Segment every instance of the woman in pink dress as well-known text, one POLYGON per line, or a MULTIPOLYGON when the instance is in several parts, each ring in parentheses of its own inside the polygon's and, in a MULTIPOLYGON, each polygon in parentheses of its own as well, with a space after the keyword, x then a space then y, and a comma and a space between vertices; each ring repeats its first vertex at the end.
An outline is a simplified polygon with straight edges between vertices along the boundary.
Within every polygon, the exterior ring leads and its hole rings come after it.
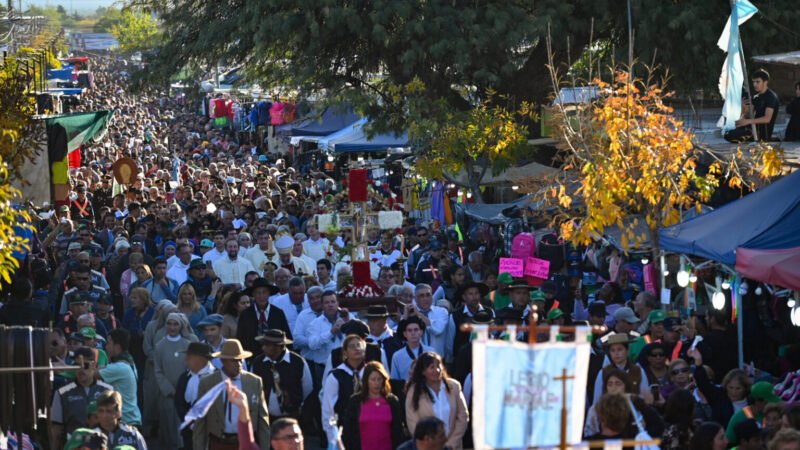
POLYGON ((374 361, 365 365, 361 382, 361 389, 355 392, 348 402, 343 421, 343 439, 344 447, 348 450, 394 450, 407 439, 403 408, 397 397, 392 394, 389 382, 389 376, 380 362, 374 361))

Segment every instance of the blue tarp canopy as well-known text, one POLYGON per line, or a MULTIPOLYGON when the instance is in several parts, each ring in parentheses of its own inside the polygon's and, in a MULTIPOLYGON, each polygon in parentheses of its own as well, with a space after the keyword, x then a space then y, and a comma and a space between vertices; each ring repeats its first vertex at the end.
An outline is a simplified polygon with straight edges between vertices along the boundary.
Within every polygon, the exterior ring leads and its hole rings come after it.
POLYGON ((54 93, 60 93, 64 95, 80 95, 84 92, 85 88, 50 88, 47 92, 54 93))
POLYGON ((59 69, 47 69, 47 79, 57 79, 68 80, 72 79, 72 77, 74 70, 74 66, 69 66, 59 69))
POLYGON ((673 226, 661 229, 659 241, 663 250, 693 255, 731 265, 736 264, 736 249, 742 247, 750 249, 783 249, 800 247, 800 172, 795 172, 753 193, 710 212, 673 226))
POLYGON ((357 122, 361 116, 349 109, 327 108, 319 118, 302 120, 299 122, 288 127, 288 135, 293 136, 327 136, 357 122))
POLYGON ((369 138, 364 130, 364 126, 368 123, 368 118, 362 118, 355 123, 323 138, 319 140, 318 145, 321 150, 328 151, 332 150, 337 153, 352 152, 365 152, 385 150, 393 148, 399 148, 408 147, 408 135, 406 131, 400 135, 390 134, 380 134, 369 138))

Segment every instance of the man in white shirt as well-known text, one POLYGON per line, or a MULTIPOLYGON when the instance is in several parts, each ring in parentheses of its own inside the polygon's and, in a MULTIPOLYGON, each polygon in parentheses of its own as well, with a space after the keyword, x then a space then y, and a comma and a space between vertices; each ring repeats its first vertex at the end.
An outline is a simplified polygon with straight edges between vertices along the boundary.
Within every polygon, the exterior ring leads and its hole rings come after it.
POLYGON ((264 264, 270 260, 274 255, 275 252, 271 245, 271 237, 268 231, 265 229, 256 231, 256 245, 246 251, 245 258, 249 260, 258 273, 263 275, 264 264))
POLYGON ((317 278, 323 290, 336 290, 337 286, 336 281, 332 279, 331 275, 332 265, 328 259, 324 258, 317 261, 316 265, 317 273, 317 278))
POLYGON ((192 259, 191 246, 188 244, 179 244, 176 254, 179 259, 167 272, 166 276, 170 279, 175 280, 179 286, 185 282, 187 278, 187 270, 189 269, 192 259))
POLYGON ((406 306, 403 312, 403 319, 412 316, 417 316, 424 322, 426 327, 422 339, 422 343, 433 348, 435 352, 446 359, 447 347, 447 330, 449 319, 449 312, 444 308, 433 305, 432 287, 427 284, 421 283, 416 285, 415 292, 415 299, 413 303, 406 306))
POLYGON ((283 235, 274 244, 278 254, 277 258, 273 260, 279 267, 287 270, 294 275, 309 275, 313 274, 312 268, 307 267, 305 261, 292 255, 292 251, 295 244, 294 238, 288 235, 283 235))
POLYGON ((375 249, 370 258, 377 261, 377 264, 381 266, 391 267, 401 256, 400 251, 394 247, 391 234, 388 232, 384 231, 381 236, 381 242, 379 247, 375 249))
POLYGON ((330 249, 330 241, 326 238, 322 238, 316 224, 306 224, 306 230, 309 238, 302 243, 304 253, 314 260, 317 261, 324 258, 328 258, 327 254, 330 249))
POLYGON ((321 315, 310 323, 308 343, 309 349, 307 359, 324 366, 332 350, 337 347, 340 347, 345 337, 341 331, 341 327, 350 320, 349 313, 345 310, 340 310, 337 297, 335 293, 328 291, 323 294, 322 299, 322 307, 323 311, 321 315))
POLYGON ((300 353, 304 358, 308 359, 308 338, 310 331, 309 327, 312 321, 322 315, 322 295, 324 291, 320 286, 312 286, 307 290, 306 295, 308 308, 303 310, 298 316, 292 329, 292 335, 294 340, 293 347, 294 351, 300 353))
POLYGON ((294 237, 295 241, 291 251, 292 256, 301 259, 305 265, 311 272, 310 274, 315 275, 316 269, 316 260, 304 254, 304 250, 303 243, 307 238, 304 234, 300 233, 296 233, 294 237))
MULTIPOLYGON (((215 248, 212 249, 204 254, 202 258, 203 262, 213 266, 214 262, 226 256, 226 238, 225 233, 221 231, 217 231, 214 236, 214 242, 215 248)), ((238 248, 238 241, 237 243, 237 250, 238 248)))
POLYGON ((289 282, 289 289, 288 293, 279 295, 269 300, 273 306, 280 308, 285 314, 290 327, 294 329, 297 318, 301 312, 309 307, 305 294, 305 285, 301 277, 293 277, 289 282))
POLYGON ((215 262, 212 268, 221 281, 226 284, 237 284, 242 288, 245 284, 245 275, 249 272, 255 270, 252 265, 248 260, 239 257, 239 245, 237 239, 229 239, 225 245, 227 252, 227 257, 219 259, 215 262))

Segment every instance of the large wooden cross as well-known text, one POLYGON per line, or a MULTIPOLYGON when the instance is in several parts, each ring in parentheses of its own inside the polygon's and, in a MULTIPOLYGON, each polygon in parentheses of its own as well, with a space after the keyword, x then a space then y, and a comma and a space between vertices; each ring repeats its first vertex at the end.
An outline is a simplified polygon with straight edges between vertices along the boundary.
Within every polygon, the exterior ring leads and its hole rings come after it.
POLYGON ((560 427, 560 450, 567 450, 567 424, 568 418, 567 395, 567 381, 575 378, 575 375, 567 375, 567 369, 563 367, 561 376, 554 377, 554 380, 561 381, 562 387, 562 401, 560 427))

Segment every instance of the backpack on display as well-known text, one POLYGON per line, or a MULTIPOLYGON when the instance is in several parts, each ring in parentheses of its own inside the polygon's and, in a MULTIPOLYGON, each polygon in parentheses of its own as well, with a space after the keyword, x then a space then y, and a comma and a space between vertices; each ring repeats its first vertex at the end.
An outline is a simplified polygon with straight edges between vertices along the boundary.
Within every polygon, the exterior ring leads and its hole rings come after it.
POLYGON ((536 256, 536 245, 534 236, 530 233, 524 232, 518 234, 513 238, 511 248, 511 257, 525 260, 528 257, 536 256))

